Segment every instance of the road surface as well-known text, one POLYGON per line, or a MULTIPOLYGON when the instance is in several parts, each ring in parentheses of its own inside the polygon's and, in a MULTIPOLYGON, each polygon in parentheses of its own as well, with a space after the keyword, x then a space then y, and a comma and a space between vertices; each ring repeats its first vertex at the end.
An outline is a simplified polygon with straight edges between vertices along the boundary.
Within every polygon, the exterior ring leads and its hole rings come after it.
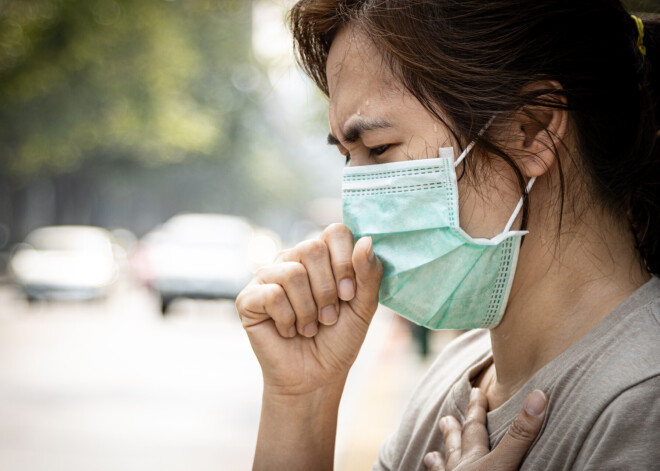
MULTIPOLYGON (((16 471, 249 470, 260 416, 261 374, 231 301, 200 302, 176 301, 168 318, 161 318, 156 299, 146 291, 123 284, 107 301, 86 303, 43 303, 29 306, 11 286, 0 286, 0 469, 16 471)), ((349 379, 340 410, 336 467, 337 471, 366 470, 376 457, 378 445, 395 425, 405 403, 425 367, 414 352, 407 329, 388 312, 378 313, 349 379)))

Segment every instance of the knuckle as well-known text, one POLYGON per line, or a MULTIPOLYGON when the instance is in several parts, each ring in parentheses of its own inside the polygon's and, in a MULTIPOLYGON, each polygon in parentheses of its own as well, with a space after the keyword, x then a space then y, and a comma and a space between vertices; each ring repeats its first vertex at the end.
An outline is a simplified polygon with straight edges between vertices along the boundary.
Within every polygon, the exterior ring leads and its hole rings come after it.
POLYGON ((461 448, 457 446, 451 446, 446 448, 446 456, 448 460, 448 461, 452 461, 452 462, 457 460, 460 459, 461 453, 461 448))
POLYGON ((254 279, 260 280, 264 278, 264 274, 265 276, 272 268, 271 266, 267 265, 257 268, 254 273, 254 279))
POLYGON ((297 308, 296 315, 304 324, 311 322, 317 318, 318 314, 318 309, 313 299, 309 302, 297 308))
MULTIPOLYGON (((476 462, 481 459, 485 456, 487 456, 490 451, 489 446, 481 444, 476 444, 470 451, 462 455, 462 460, 468 463, 476 462)), ((492 470, 495 468, 489 467, 485 468, 478 468, 481 469, 487 469, 492 470)))
POLYGON ((235 305, 236 311, 238 312, 239 316, 243 310, 244 300, 245 293, 244 295, 245 290, 244 290, 240 292, 235 301, 235 305))
POLYGON ((294 324, 295 324, 296 318, 296 317, 294 313, 291 309, 288 309, 282 313, 282 315, 278 321, 280 323, 288 327, 294 324))
POLYGON ((484 428, 484 424, 474 418, 468 418, 464 424, 463 425, 463 432, 469 434, 471 434, 479 430, 484 428))
POLYGON ((452 415, 448 415, 442 418, 442 422, 444 426, 444 435, 448 435, 453 432, 461 431, 461 425, 459 421, 452 415))
POLYGON ((286 264, 284 271, 284 277, 286 281, 288 281, 294 285, 297 285, 303 282, 307 279, 307 272, 305 268, 302 264, 294 262, 286 264))
POLYGON ((336 286, 333 279, 329 282, 324 282, 318 286, 315 290, 315 297, 320 301, 327 301, 330 303, 334 303, 337 297, 336 286))
POLYGON ((283 260, 287 260, 292 257, 291 256, 293 249, 287 249, 280 251, 276 257, 275 258, 275 263, 285 261, 283 260))
POLYGON ((523 420, 517 419, 512 422, 507 432, 511 438, 517 441, 526 442, 532 441, 535 437, 535 433, 533 429, 526 423, 523 420))
POLYGON ((247 310, 248 299, 250 298, 254 291, 254 287, 249 285, 243 289, 238 295, 235 301, 235 306, 237 313, 238 311, 239 316, 243 316, 243 315, 247 310))
POLYGON ((275 307, 282 306, 286 301, 286 295, 282 287, 278 285, 271 285, 268 290, 266 296, 268 303, 269 304, 275 307))
POLYGON ((353 277, 354 271, 352 261, 346 260, 333 260, 332 265, 333 271, 336 277, 339 279, 346 277, 353 277))
POLYGON ((331 223, 323 232, 323 236, 336 237, 345 237, 350 236, 352 239, 352 234, 346 225, 339 223, 331 223))
POLYGON ((312 239, 302 243, 301 250, 309 257, 313 259, 321 259, 326 257, 328 253, 328 249, 326 243, 319 239, 312 239))
POLYGON ((247 317, 243 316, 240 317, 241 325, 244 328, 242 329, 247 329, 251 326, 251 322, 249 321, 247 317))
POLYGON ((461 425, 455 422, 447 421, 445 428, 445 436, 447 439, 458 438, 461 436, 463 429, 461 425))
POLYGON ((271 264, 286 263, 298 259, 298 251, 299 249, 297 245, 294 247, 282 250, 280 253, 279 252, 271 264))
POLYGON ((292 310, 287 308, 288 309, 282 309, 277 312, 277 314, 273 316, 273 318, 278 326, 282 329, 286 330, 295 323, 296 317, 292 310))

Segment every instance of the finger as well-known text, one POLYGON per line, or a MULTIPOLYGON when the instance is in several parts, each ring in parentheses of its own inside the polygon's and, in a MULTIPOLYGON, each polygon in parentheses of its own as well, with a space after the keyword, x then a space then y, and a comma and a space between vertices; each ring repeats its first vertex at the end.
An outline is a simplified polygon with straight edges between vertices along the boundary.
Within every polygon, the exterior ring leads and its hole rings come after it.
POLYGON ((296 318, 294 311, 287 297, 283 287, 278 284, 262 284, 246 288, 239 296, 236 301, 236 306, 244 328, 246 329, 271 319, 274 321, 277 331, 283 337, 288 338, 296 336, 296 328, 295 324, 296 318))
POLYGON ((492 459, 493 469, 518 469, 520 463, 525 454, 538 435, 542 427, 548 400, 546 394, 539 390, 535 390, 528 396, 522 409, 511 425, 500 443, 487 458, 492 459))
POLYGON ((263 284, 279 284, 284 288, 287 297, 295 313, 297 332, 306 337, 312 337, 318 332, 317 309, 312 293, 307 271, 303 264, 296 262, 282 262, 258 269, 256 276, 263 284))
POLYGON ((444 458, 441 453, 437 452, 431 452, 427 453, 423 460, 426 467, 427 467, 427 471, 445 471, 445 462, 444 458))
POLYGON ((356 292, 354 297, 351 301, 351 306, 354 312, 360 316, 367 322, 370 322, 375 312, 378 305, 378 294, 383 274, 383 268, 381 263, 375 255, 371 237, 363 237, 356 243, 352 258, 352 262, 355 269, 356 279, 356 292))
POLYGON ((325 242, 319 239, 313 239, 301 243, 292 251, 288 253, 288 258, 294 261, 302 263, 307 271, 313 297, 319 309, 318 320, 323 324, 328 325, 332 325, 337 322, 338 310, 338 302, 337 287, 330 261, 330 252, 325 242))
POLYGON ((488 430, 486 426, 487 420, 488 401, 486 395, 478 388, 473 388, 471 394, 466 419, 463 425, 462 432, 462 457, 464 462, 467 456, 469 462, 473 461, 487 454, 490 450, 488 430))
POLYGON ((444 437, 446 466, 451 469, 457 466, 461 458, 461 433, 462 429, 460 423, 452 416, 446 416, 441 419, 439 423, 440 429, 444 437))
POLYGON ((352 261, 352 255, 354 251, 354 241, 352 233, 345 225, 336 223, 329 226, 324 231, 321 236, 321 240, 325 242, 329 250, 332 269, 336 283, 338 295, 341 300, 348 301, 354 297, 356 288, 355 274, 352 261))

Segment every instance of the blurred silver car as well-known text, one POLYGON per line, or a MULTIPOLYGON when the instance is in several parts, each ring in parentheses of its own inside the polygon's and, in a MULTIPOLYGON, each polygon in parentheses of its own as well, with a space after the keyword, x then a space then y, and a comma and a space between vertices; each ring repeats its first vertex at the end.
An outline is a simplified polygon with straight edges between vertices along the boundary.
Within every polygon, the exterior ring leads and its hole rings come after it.
POLYGON ((249 281, 258 262, 254 255, 267 259, 279 250, 277 241, 272 241, 271 248, 265 247, 264 236, 241 217, 217 214, 180 214, 143 236, 133 257, 133 266, 138 278, 160 295, 161 311, 164 315, 174 299, 180 297, 199 299, 235 298, 249 281))
POLYGON ((37 229, 29 234, 23 243, 14 248, 9 264, 9 271, 15 283, 20 286, 30 301, 45 299, 86 300, 105 297, 111 285, 117 280, 119 269, 113 249, 112 237, 109 231, 98 227, 82 226, 51 226, 37 229))

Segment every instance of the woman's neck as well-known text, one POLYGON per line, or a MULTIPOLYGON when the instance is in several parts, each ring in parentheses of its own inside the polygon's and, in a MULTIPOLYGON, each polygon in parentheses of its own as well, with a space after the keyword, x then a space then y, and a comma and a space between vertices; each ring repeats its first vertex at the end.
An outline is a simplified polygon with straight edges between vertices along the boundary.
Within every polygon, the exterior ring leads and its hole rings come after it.
POLYGON ((530 233, 526 236, 520 252, 518 265, 505 315, 500 325, 491 330, 494 366, 489 372, 487 393, 491 409, 498 407, 523 386, 533 374, 579 340, 619 304, 651 277, 641 268, 630 232, 607 222, 606 218, 591 216, 591 224, 583 222, 578 229, 562 235, 557 244, 545 242, 555 240, 555 234, 544 234, 534 231, 530 220, 530 233))

